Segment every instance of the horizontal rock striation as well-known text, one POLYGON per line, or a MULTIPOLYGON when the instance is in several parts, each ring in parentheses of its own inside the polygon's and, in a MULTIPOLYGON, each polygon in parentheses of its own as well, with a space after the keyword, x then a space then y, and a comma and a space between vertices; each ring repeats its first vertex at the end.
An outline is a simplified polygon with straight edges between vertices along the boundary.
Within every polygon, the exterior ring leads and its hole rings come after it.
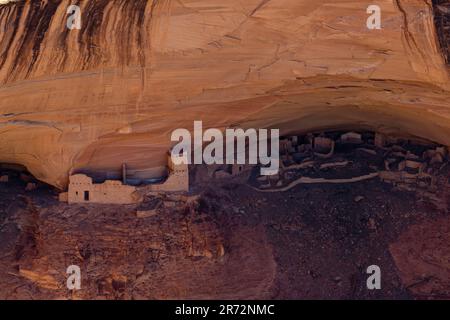
POLYGON ((368 30, 366 9, 373 1, 329 0, 318 1, 300 0, 182 0, 99 0, 95 1, 39 0, 15 2, 0 6, 0 162, 23 164, 39 179, 61 188, 66 187, 69 173, 81 171, 112 176, 119 174, 122 163, 126 163, 132 175, 143 177, 157 177, 165 164, 171 131, 183 127, 192 129, 193 120, 203 120, 205 126, 223 129, 230 126, 251 127, 276 127, 286 133, 345 128, 362 128, 421 137, 450 146, 450 80, 445 58, 445 42, 449 39, 437 22, 443 13, 434 14, 432 0, 378 0, 382 13, 382 30, 368 30), (79 4, 82 14, 82 30, 66 29, 67 9, 70 4, 79 4))

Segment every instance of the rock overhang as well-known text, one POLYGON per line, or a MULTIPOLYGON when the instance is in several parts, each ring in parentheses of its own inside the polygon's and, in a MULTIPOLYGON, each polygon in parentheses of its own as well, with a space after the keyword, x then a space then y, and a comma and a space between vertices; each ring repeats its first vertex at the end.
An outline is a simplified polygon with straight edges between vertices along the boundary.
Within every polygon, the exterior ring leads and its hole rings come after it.
POLYGON ((125 162, 136 168, 156 175, 165 162, 165 155, 170 145, 170 131, 179 128, 192 128, 193 121, 202 120, 210 127, 224 128, 237 124, 242 127, 279 128, 285 133, 337 129, 365 128, 415 136, 450 145, 450 97, 448 72, 433 21, 433 13, 424 1, 380 1, 387 23, 381 31, 370 32, 364 29, 366 12, 335 1, 316 4, 305 1, 283 1, 284 10, 276 0, 258 8, 259 1, 245 2, 246 16, 235 9, 239 1, 228 1, 226 13, 197 7, 180 8, 174 3, 169 9, 151 1, 138 1, 131 7, 126 1, 98 2, 88 1, 81 6, 88 20, 96 16, 98 21, 79 31, 66 31, 63 24, 67 0, 49 8, 43 0, 40 6, 23 5, 26 10, 12 9, 7 18, 0 8, 0 23, 6 31, 0 38, 0 50, 5 53, 0 71, 0 161, 24 164, 38 178, 61 188, 65 187, 69 173, 76 169, 113 170, 125 162), (219 15, 228 22, 200 33, 195 24, 197 18, 216 23, 219 15), (32 13, 37 20, 40 31, 19 29, 32 13), (124 26, 112 34, 115 23, 124 26), (312 11, 316 19, 304 21, 312 11))

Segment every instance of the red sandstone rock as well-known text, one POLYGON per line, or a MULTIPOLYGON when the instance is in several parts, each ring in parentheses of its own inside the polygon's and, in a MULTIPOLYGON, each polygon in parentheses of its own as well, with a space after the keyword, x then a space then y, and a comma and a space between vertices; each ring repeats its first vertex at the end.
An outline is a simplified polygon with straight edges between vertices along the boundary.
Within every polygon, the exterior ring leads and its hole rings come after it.
POLYGON ((62 188, 67 186, 69 174, 79 169, 107 174, 120 172, 123 163, 127 163, 128 171, 144 178, 160 176, 166 163, 165 153, 171 145, 170 132, 177 128, 192 128, 193 120, 201 120, 209 127, 223 128, 235 124, 245 127, 277 127, 283 132, 304 132, 326 128, 343 128, 370 127, 381 131, 411 134, 450 146, 450 85, 448 69, 441 51, 429 0, 381 0, 376 3, 382 8, 382 30, 366 29, 367 12, 364 3, 335 0, 314 1, 304 0, 229 0, 187 1, 117 0, 81 1, 84 25, 81 30, 70 30, 65 27, 68 0, 42 1, 22 1, 0 6, 0 162, 24 164, 38 179, 62 188))

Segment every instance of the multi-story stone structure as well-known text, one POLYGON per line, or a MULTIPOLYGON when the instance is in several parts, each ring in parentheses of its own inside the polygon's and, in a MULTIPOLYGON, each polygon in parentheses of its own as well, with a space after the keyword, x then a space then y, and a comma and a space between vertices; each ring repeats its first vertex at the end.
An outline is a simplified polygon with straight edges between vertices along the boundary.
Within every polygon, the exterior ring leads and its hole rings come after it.
MULTIPOLYGON (((124 174, 123 181, 113 180, 107 180, 103 183, 93 183, 93 179, 84 174, 77 174, 70 176, 68 191, 60 194, 60 201, 66 201, 69 203, 92 203, 115 204, 131 204, 140 202, 142 198, 137 191, 139 187, 130 186, 125 184, 126 180, 126 167, 124 164, 122 168, 124 174)), ((164 183, 151 185, 149 186, 151 192, 185 192, 189 191, 189 174, 187 161, 181 164, 175 164, 170 154, 168 157, 168 176, 164 183)))

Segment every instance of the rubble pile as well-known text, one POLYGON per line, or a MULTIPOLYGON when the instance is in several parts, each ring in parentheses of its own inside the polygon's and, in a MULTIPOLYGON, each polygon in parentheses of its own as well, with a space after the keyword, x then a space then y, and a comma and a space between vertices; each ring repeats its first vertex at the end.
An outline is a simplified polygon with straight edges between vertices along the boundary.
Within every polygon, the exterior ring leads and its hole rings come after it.
POLYGON ((318 134, 310 134, 303 136, 293 136, 282 138, 280 142, 280 171, 278 175, 272 176, 258 176, 248 184, 260 191, 269 192, 286 191, 299 184, 328 183, 351 183, 378 177, 383 181, 392 185, 397 189, 415 192, 419 198, 430 201, 439 208, 444 210, 448 207, 449 188, 449 153, 446 147, 441 146, 422 141, 405 138, 390 137, 380 133, 366 132, 326 132, 318 134))

